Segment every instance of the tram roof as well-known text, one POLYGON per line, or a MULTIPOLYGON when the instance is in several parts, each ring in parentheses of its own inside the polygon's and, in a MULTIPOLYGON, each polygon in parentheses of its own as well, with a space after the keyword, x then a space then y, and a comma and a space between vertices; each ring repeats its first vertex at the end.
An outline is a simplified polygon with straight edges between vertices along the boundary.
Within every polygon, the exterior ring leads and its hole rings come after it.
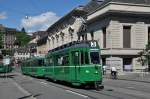
POLYGON ((33 57, 26 60, 25 59, 25 63, 26 61, 37 60, 44 59, 46 57, 41 56, 39 57, 38 55, 37 57, 33 57))
POLYGON ((71 48, 91 48, 90 46, 90 42, 96 42, 96 45, 98 46, 92 48, 100 48, 99 47, 97 41, 93 40, 94 41, 74 41, 63 45, 48 51, 49 52, 55 52, 64 51, 71 48))

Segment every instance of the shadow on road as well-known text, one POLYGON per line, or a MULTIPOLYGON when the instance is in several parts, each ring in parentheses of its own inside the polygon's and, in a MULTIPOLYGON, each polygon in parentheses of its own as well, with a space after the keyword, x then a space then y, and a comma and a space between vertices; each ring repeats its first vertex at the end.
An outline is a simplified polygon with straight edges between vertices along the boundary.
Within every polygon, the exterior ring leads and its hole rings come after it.
POLYGON ((17 75, 13 74, 0 74, 0 78, 15 78, 13 77, 17 75))
POLYGON ((17 99, 27 99, 28 98, 41 96, 43 94, 38 94, 34 95, 30 95, 19 98, 17 99))

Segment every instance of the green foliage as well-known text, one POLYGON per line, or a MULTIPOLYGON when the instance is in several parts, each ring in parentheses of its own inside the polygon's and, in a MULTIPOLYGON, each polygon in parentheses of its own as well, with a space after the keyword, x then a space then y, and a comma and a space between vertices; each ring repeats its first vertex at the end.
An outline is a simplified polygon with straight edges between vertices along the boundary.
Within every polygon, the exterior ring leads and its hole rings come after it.
POLYGON ((3 48, 3 44, 2 37, 3 39, 3 34, 4 33, 0 32, 0 49, 3 48))
POLYGON ((16 33, 16 41, 14 42, 17 42, 19 46, 23 46, 27 44, 31 39, 32 38, 28 35, 26 34, 28 33, 23 32, 20 32, 16 33))
POLYGON ((142 51, 138 53, 140 57, 139 56, 139 61, 143 64, 141 65, 146 65, 148 62, 148 71, 150 71, 150 42, 148 42, 147 46, 146 44, 146 49, 145 49, 142 51))

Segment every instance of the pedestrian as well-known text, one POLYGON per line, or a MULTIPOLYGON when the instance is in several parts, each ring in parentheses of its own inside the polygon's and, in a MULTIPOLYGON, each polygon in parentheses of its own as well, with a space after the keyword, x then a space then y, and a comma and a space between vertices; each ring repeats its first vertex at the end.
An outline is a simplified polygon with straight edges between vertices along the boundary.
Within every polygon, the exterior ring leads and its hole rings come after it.
POLYGON ((117 71, 116 67, 112 66, 111 69, 111 77, 114 79, 118 78, 117 77, 117 71))
POLYGON ((105 75, 106 74, 106 70, 107 66, 104 65, 103 68, 103 75, 105 75))

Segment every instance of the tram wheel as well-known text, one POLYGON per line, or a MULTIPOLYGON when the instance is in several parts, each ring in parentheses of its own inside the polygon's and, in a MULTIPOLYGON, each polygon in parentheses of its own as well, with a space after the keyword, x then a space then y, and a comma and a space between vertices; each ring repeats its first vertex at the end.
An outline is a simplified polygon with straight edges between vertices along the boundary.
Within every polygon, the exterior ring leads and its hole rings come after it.
POLYGON ((95 84, 95 88, 98 92, 99 91, 104 89, 104 87, 100 82, 96 81, 95 84))

